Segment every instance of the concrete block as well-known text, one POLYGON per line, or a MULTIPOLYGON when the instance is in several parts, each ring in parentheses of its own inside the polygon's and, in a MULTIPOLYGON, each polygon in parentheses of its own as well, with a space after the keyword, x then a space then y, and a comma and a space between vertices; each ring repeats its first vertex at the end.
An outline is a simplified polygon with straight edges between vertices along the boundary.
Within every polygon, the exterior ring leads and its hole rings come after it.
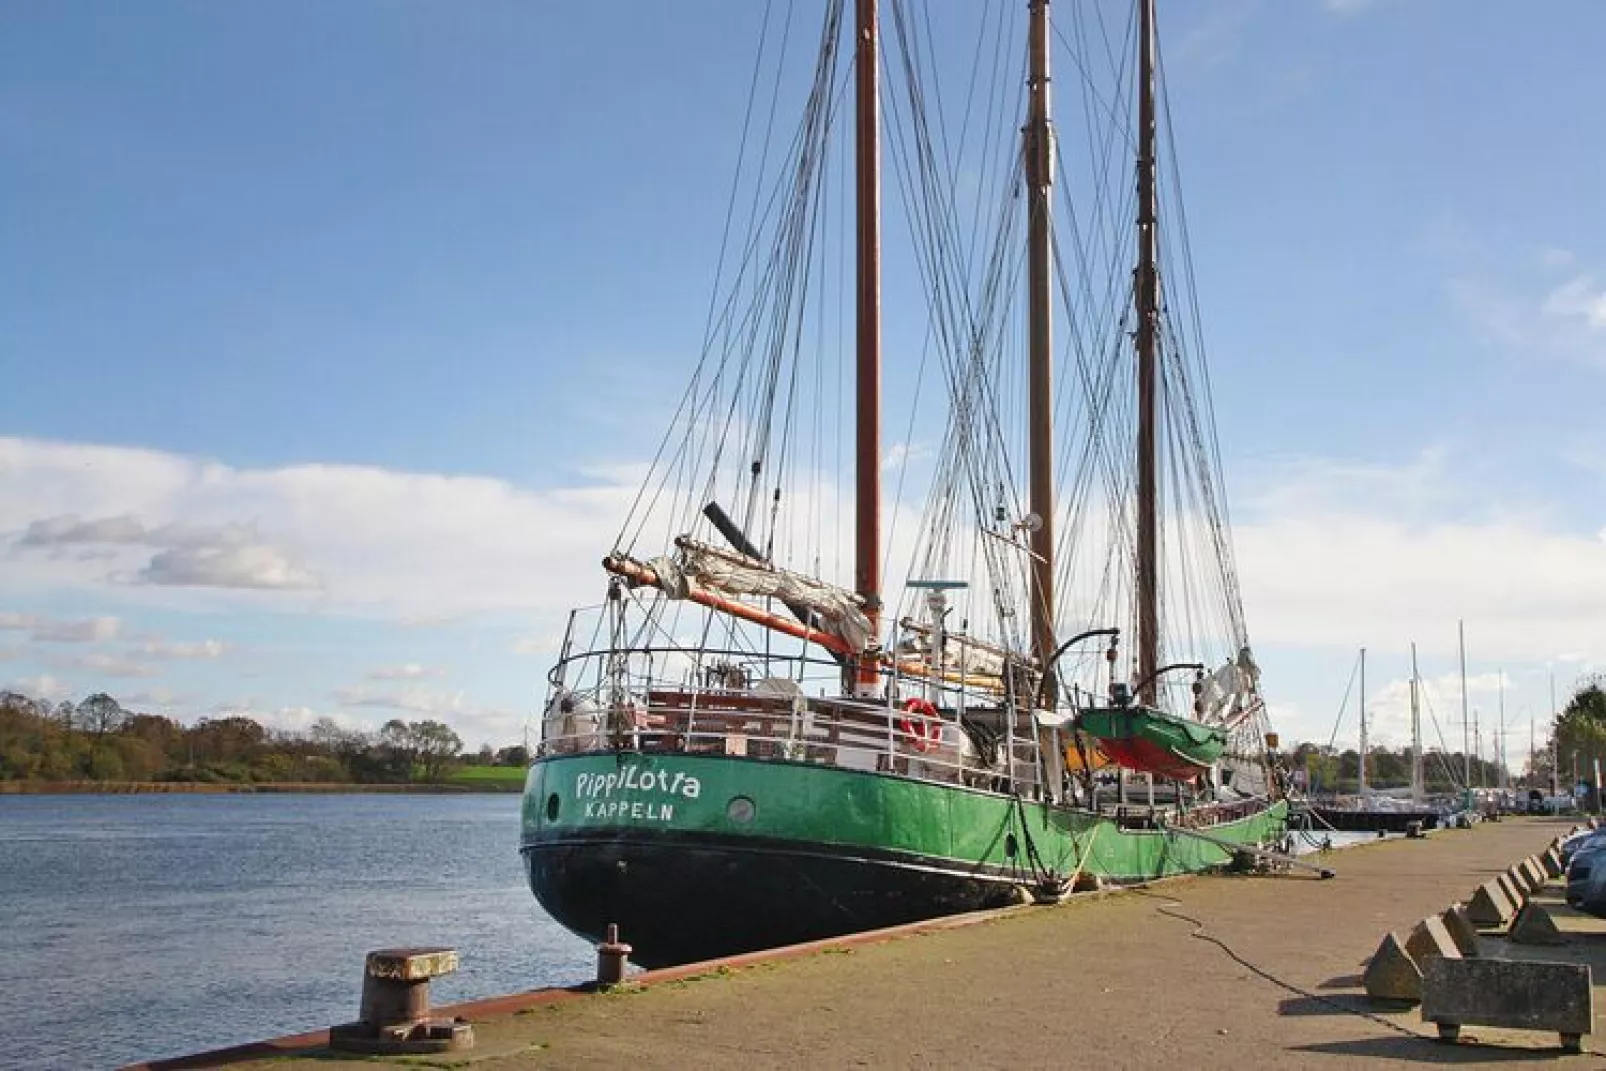
POLYGON ((1505 1028, 1556 1031, 1568 1051, 1581 1052, 1581 1038, 1593 1028, 1592 976, 1588 965, 1502 960, 1472 960, 1437 957, 1426 962, 1423 973, 1421 1019, 1438 1024, 1441 1040, 1455 1041, 1462 1025, 1479 1025, 1505 1028))
POLYGON ((1439 916, 1431 916, 1422 920, 1411 930, 1404 943, 1404 948, 1419 968, 1427 958, 1438 956, 1453 956, 1458 958, 1462 954, 1439 916))
POLYGON ((1440 914, 1440 920, 1462 956, 1477 956, 1478 952, 1476 927, 1468 916, 1466 906, 1456 902, 1440 914))
POLYGON ((1536 857, 1530 856, 1519 864, 1531 879, 1533 892, 1544 888, 1550 877, 1536 857))
POLYGON ((1533 892, 1535 886, 1531 879, 1519 862, 1511 866, 1506 873, 1520 894, 1525 898, 1533 892))
POLYGON ((1502 926, 1515 915, 1515 907, 1502 886, 1497 881, 1487 881, 1476 889, 1466 908, 1469 919, 1478 927, 1495 927, 1502 926))
POLYGON ((1418 1002, 1421 998, 1422 971, 1404 947, 1397 935, 1391 932, 1387 934, 1369 962, 1363 976, 1363 983, 1368 997, 1377 1000, 1418 1002))
POLYGON ((1553 846, 1540 855, 1540 862, 1549 878, 1557 878, 1562 876, 1562 869, 1560 855, 1557 847, 1553 846))
POLYGON ((1505 895, 1508 902, 1512 907, 1512 914, 1525 901, 1526 897, 1523 891, 1519 889, 1514 881, 1508 873, 1500 873, 1495 879, 1505 895))
POLYGON ((1556 945, 1565 943, 1565 939, 1546 910, 1538 903, 1530 902, 1519 911, 1512 924, 1508 936, 1511 941, 1518 944, 1541 945, 1556 945))

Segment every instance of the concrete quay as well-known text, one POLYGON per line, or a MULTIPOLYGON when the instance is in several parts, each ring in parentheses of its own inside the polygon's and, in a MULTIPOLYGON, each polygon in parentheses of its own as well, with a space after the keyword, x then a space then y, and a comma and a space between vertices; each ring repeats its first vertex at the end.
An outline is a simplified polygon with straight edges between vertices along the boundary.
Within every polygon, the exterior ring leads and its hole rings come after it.
MULTIPOLYGON (((1563 1067, 1606 1067, 1606 1037, 1585 1036, 1582 1055, 1563 1055, 1556 1034, 1467 1026, 1458 1045, 1442 1044, 1417 1010, 1383 1010, 1369 1003, 1361 987, 1365 962, 1388 931, 1404 932, 1545 846, 1573 824, 1568 820, 1522 818, 1343 849, 1323 857, 1339 876, 1213 876, 1175 880, 1145 889, 938 923, 643 975, 612 992, 540 991, 435 1009, 436 1016, 461 1016, 474 1024, 474 1049, 425 1057, 344 1057, 325 1048, 327 1033, 303 1035, 228 1053, 151 1063, 148 1067, 343 1068, 632 1068, 875 1067, 1344 1068, 1396 1063, 1563 1067)), ((1513 945, 1502 937, 1479 936, 1480 956, 1590 964, 1598 1004, 1606 978, 1606 923, 1565 909, 1555 882, 1538 895, 1568 940, 1559 946, 1513 945)))

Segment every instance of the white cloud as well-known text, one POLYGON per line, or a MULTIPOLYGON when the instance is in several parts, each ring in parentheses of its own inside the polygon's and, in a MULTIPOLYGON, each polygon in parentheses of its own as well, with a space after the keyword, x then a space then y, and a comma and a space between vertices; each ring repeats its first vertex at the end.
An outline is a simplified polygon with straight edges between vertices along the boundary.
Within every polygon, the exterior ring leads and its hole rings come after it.
POLYGON ((1491 261, 1486 251, 1458 261, 1457 273, 1446 281, 1447 292, 1481 343, 1527 357, 1538 355, 1585 361, 1594 364, 1606 363, 1606 286, 1602 286, 1593 272, 1579 269, 1579 256, 1567 249, 1546 247, 1532 258, 1532 266, 1517 270, 1491 261), (1557 281, 1558 272, 1571 272, 1570 277, 1557 281))
POLYGON ((37 642, 60 643, 94 643, 114 640, 120 635, 122 628, 120 619, 113 616, 98 616, 91 618, 71 620, 34 619, 32 626, 32 639, 37 642))
POLYGON ((337 689, 334 698, 343 707, 366 708, 395 712, 394 716, 418 715, 424 718, 446 722, 467 742, 505 742, 519 738, 524 722, 524 714, 507 708, 475 706, 466 702, 463 692, 445 693, 417 686, 387 691, 357 686, 337 689))
POLYGON ((1580 319, 1586 329, 1592 332, 1606 330, 1606 287, 1598 286, 1592 276, 1585 274, 1577 276, 1552 290, 1546 297, 1541 307, 1545 315, 1566 320, 1580 319))
POLYGON ((192 697, 184 693, 161 688, 153 688, 121 694, 117 697, 125 708, 138 711, 148 708, 166 708, 190 702, 192 697))
POLYGON ((159 552, 136 575, 139 582, 169 586, 280 590, 319 588, 318 578, 288 560, 283 553, 269 545, 236 547, 174 547, 159 552))
POLYGON ((139 644, 130 653, 140 657, 155 659, 200 660, 214 659, 222 656, 228 649, 227 645, 217 639, 209 639, 201 641, 173 641, 162 639, 155 639, 139 644))
POLYGON ((18 678, 7 683, 2 690, 16 692, 33 698, 53 701, 65 698, 72 694, 73 689, 67 682, 47 674, 18 678))
POLYGON ((376 668, 368 672, 367 677, 374 680, 413 680, 441 676, 443 670, 427 667, 417 663, 407 663, 400 665, 376 668))
POLYGON ((83 654, 49 658, 50 663, 61 667, 84 671, 103 677, 126 678, 150 678, 158 675, 158 671, 151 667, 148 663, 105 652, 89 652, 83 654))
POLYGON ((613 541, 636 487, 619 471, 586 486, 535 491, 497 479, 409 473, 360 466, 306 465, 269 469, 244 469, 146 450, 0 437, 0 530, 17 532, 9 554, 0 554, 0 592, 52 593, 67 589, 105 593, 121 579, 144 581, 121 588, 120 597, 179 607, 240 606, 275 595, 275 607, 438 621, 487 611, 557 612, 571 604, 596 601, 604 581, 597 561, 613 541), (80 561, 59 551, 87 546, 115 553, 115 560, 80 561))
POLYGON ((136 517, 127 514, 84 521, 75 513, 32 521, 17 543, 23 546, 53 546, 71 544, 122 544, 161 547, 224 547, 251 544, 258 538, 253 527, 239 524, 199 525, 169 523, 156 527, 149 527, 136 517))

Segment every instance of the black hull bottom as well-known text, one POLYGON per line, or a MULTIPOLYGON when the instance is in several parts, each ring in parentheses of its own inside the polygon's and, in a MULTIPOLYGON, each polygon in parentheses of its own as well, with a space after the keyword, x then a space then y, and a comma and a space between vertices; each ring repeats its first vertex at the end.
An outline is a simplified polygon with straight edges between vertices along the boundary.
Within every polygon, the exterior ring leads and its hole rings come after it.
POLYGON ((1338 808, 1312 807, 1311 811, 1317 819, 1316 827, 1348 832, 1380 832, 1405 833, 1410 822, 1420 822, 1423 830, 1438 828, 1440 815, 1435 811, 1419 811, 1350 810, 1338 808))
POLYGON ((588 940, 601 941, 609 923, 618 923, 621 940, 634 946, 632 961, 649 968, 677 965, 1021 902, 1025 896, 1016 882, 920 866, 910 862, 791 846, 712 842, 701 836, 695 842, 672 837, 649 842, 585 838, 526 845, 523 850, 531 889, 545 909, 561 924, 588 940))

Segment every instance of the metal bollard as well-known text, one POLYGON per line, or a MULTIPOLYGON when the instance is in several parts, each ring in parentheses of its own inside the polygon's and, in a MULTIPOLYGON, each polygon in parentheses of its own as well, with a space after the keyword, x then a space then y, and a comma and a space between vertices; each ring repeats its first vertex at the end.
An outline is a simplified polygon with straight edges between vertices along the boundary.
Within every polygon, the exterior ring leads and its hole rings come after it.
POLYGON ((610 923, 607 927, 605 941, 596 946, 597 956, 596 984, 605 987, 616 985, 622 982, 625 974, 626 961, 633 950, 631 945, 620 942, 617 924, 610 923))
POLYGON ((331 1049, 372 1054, 416 1054, 446 1052, 473 1047, 472 1026, 451 1020, 430 1020, 429 982, 433 978, 455 971, 458 965, 457 951, 443 948, 404 948, 373 951, 366 956, 360 1015, 358 1022, 333 1027, 330 1032, 331 1049))

